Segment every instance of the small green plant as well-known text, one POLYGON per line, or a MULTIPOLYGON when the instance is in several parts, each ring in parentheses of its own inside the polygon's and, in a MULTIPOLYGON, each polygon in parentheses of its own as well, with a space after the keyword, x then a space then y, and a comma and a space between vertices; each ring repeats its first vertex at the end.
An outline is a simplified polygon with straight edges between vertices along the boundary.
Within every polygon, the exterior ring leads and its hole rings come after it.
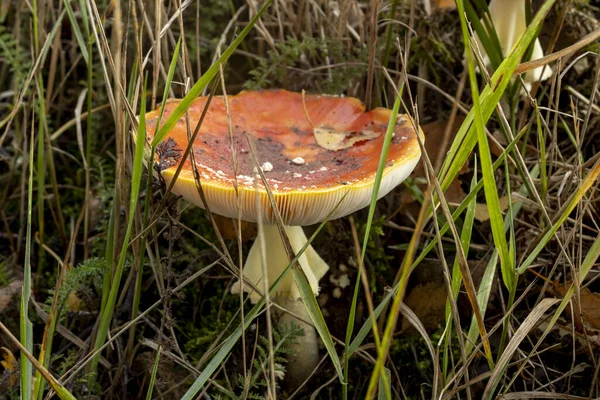
MULTIPOLYGON (((8 67, 8 77, 12 77, 12 81, 10 87, 14 90, 20 90, 24 82, 31 67, 31 63, 30 54, 27 49, 21 46, 10 31, 4 25, 5 21, 0 21, 0 59, 1 63, 8 67)), ((0 68, 0 78, 7 72, 2 70, 5 68, 0 68)))
MULTIPOLYGON (((237 376, 238 385, 243 389, 245 385, 250 391, 247 398, 254 399, 264 399, 265 397, 256 392, 252 393, 252 389, 261 391, 268 386, 268 381, 264 378, 269 376, 269 339, 260 335, 256 350, 256 356, 252 363, 254 371, 249 376, 249 381, 244 385, 245 381, 242 375, 237 376)), ((282 379, 285 375, 286 355, 291 353, 291 348, 296 342, 296 338, 304 334, 303 330, 299 326, 292 323, 292 324, 279 325, 273 332, 273 363, 275 370, 275 375, 277 379, 282 379)))
MULTIPOLYGON (((345 43, 339 40, 315 38, 306 36, 300 39, 289 37, 283 42, 276 44, 277 51, 269 51, 267 57, 259 59, 259 65, 249 73, 251 77, 243 86, 247 89, 255 90, 276 87, 285 87, 287 82, 292 80, 291 69, 294 68, 294 75, 299 70, 305 70, 312 65, 324 65, 326 58, 333 67, 322 71, 323 78, 316 81, 322 83, 323 89, 326 93, 338 94, 346 92, 351 82, 356 80, 366 72, 366 67, 360 63, 366 63, 369 54, 365 47, 354 47, 349 52, 345 43)), ((307 72, 299 72, 305 76, 307 72)))

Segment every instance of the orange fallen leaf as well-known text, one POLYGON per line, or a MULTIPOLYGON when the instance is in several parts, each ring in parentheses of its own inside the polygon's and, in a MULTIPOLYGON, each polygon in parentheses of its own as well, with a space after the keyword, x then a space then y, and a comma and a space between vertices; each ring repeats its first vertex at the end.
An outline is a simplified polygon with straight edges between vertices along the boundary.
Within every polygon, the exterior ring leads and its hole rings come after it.
POLYGON ((336 151, 350 147, 359 142, 376 138, 382 134, 379 132, 365 130, 358 132, 342 132, 322 127, 312 129, 318 145, 329 150, 336 151))
POLYGON ((18 373, 19 365, 17 361, 12 353, 8 348, 4 347, 0 347, 0 353, 2 356, 0 359, 0 366, 2 366, 4 370, 0 378, 1 382, 0 383, 7 382, 12 389, 17 386, 19 382, 19 377, 18 373))

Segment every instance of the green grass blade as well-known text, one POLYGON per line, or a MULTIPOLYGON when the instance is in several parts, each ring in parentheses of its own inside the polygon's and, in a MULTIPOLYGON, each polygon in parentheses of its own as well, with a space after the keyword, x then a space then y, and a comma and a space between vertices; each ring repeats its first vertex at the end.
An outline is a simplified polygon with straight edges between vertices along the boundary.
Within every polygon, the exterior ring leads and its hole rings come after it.
POLYGON ((548 228, 540 241, 530 253, 529 255, 517 269, 518 273, 521 274, 526 271, 549 241, 555 235, 558 230, 587 192, 594 184, 600 174, 600 162, 597 162, 577 190, 570 198, 564 207, 558 212, 559 217, 553 225, 548 228))
POLYGON ((467 21, 464 15, 464 5, 463 0, 458 0, 457 4, 464 42, 466 48, 467 58, 471 88, 473 99, 473 107, 475 127, 479 149, 484 186, 484 191, 489 213, 493 239, 496 247, 499 251, 503 278, 505 284, 510 290, 513 286, 514 282, 514 267, 510 261, 507 243, 503 228, 503 219, 500 206, 496 182, 493 169, 489 144, 485 130, 485 124, 481 108, 477 78, 473 53, 470 44, 470 36, 467 25, 467 21))
POLYGON ((88 49, 86 42, 84 39, 80 28, 71 6, 71 0, 63 0, 63 3, 72 27, 75 37, 80 49, 83 58, 86 64, 89 62, 88 49))
POLYGON ((391 400, 391 373, 388 368, 384 368, 380 377, 378 389, 378 400, 391 400))
MULTIPOLYGON (((162 99, 159 115, 158 121, 161 121, 163 116, 169 92, 174 75, 179 55, 181 44, 181 38, 179 38, 175 47, 172 59, 169 68, 162 99)), ((155 128, 155 135, 158 135, 159 125, 158 123, 155 128)), ((152 146, 152 153, 154 153, 156 146, 159 142, 158 142, 152 146)))
MULTIPOLYGON (((370 234, 372 224, 380 186, 389 148, 394 130, 399 109, 401 102, 401 95, 399 94, 396 98, 388 125, 382 148, 371 199, 369 211, 366 224, 361 255, 362 262, 364 263, 364 259, 370 234)), ((348 350, 355 324, 355 316, 361 282, 361 270, 359 269, 355 285, 346 331, 345 344, 348 350)), ((350 354, 348 353, 344 357, 344 381, 348 379, 349 361, 350 354)), ((379 344, 379 338, 377 334, 376 341, 379 344)), ((347 388, 344 387, 344 394, 347 388)))
MULTIPOLYGON (((382 148, 374 185, 371 200, 366 226, 365 235, 363 241, 361 256, 361 261, 363 264, 370 235, 370 231, 373 219, 380 186, 392 137, 396 126, 396 122, 401 102, 401 92, 397 94, 388 124, 382 148)), ((354 328, 355 313, 360 285, 360 269, 356 279, 355 288, 350 312, 350 316, 347 327, 345 344, 348 348, 354 328)), ((370 386, 372 389, 379 380, 385 357, 384 353, 378 349, 378 358, 370 382, 370 386)), ((387 329, 381 343, 380 342, 377 331, 374 331, 376 341, 378 348, 387 348, 391 340, 390 333, 387 329)), ((349 355, 344 355, 344 381, 347 381, 349 366, 349 355)), ((347 398, 347 386, 343 386, 344 398, 347 398)), ((396 311, 392 309, 390 316, 395 319, 398 316, 392 314, 396 311)))
MULTIPOLYGON (((31 293, 31 248, 32 226, 33 193, 34 145, 34 134, 32 129, 30 140, 29 167, 28 190, 27 197, 28 201, 27 210, 27 221, 25 251, 23 282, 20 307, 20 341, 27 351, 32 353, 33 347, 33 334, 32 325, 28 317, 28 310, 31 293)), ((31 399, 32 389, 32 365, 23 352, 20 354, 20 381, 21 399, 26 400, 31 399)))
MULTIPOLYGON (((135 215, 135 211, 138 201, 144 162, 144 153, 146 137, 146 126, 145 122, 146 104, 146 96, 142 96, 139 121, 137 129, 136 145, 133 163, 133 171, 131 181, 131 195, 129 209, 130 209, 127 227, 116 270, 112 278, 110 288, 104 309, 100 317, 100 321, 98 331, 94 345, 94 349, 99 349, 105 342, 112 317, 123 270, 135 215)), ((95 373, 99 359, 100 352, 92 360, 91 367, 91 371, 95 373)), ((144 82, 144 94, 146 89, 146 82, 144 82)))
POLYGON ((540 170, 541 174, 540 178, 541 182, 541 196, 542 202, 545 202, 546 200, 548 189, 547 169, 546 158, 547 157, 546 150, 546 146, 544 134, 540 116, 540 112, 536 103, 535 105, 536 121, 538 137, 538 144, 540 151, 540 170))
POLYGON ((188 94, 184 97, 159 130, 152 142, 152 146, 154 147, 163 140, 166 135, 170 132, 177 122, 185 113, 192 103, 202 92, 217 74, 221 65, 225 64, 229 58, 251 30, 265 11, 266 11, 274 0, 266 0, 263 5, 230 45, 222 54, 220 58, 208 69, 190 90, 188 94))
MULTIPOLYGON (((481 113, 484 123, 488 120, 495 109, 508 85, 516 68, 532 40, 534 40, 537 28, 542 22, 556 0, 547 0, 541 7, 524 34, 514 47, 512 51, 495 72, 491 78, 491 86, 487 84, 480 95, 481 113)), ((471 126, 474 120, 475 112, 473 108, 468 114, 460 128, 444 162, 439 176, 443 191, 447 189, 465 163, 477 142, 477 137, 471 126)))
POLYGON ((296 264, 293 269, 293 274, 302 298, 311 319, 324 344, 326 349, 329 354, 335 369, 338 374, 340 381, 344 382, 344 376, 341 363, 338 356, 330 333, 310 284, 304 272, 300 266, 296 264))
POLYGON ((161 351, 162 349, 160 345, 158 347, 156 356, 149 384, 148 390, 146 396, 146 400, 151 400, 154 386, 158 369, 160 359, 161 351))
MULTIPOLYGON (((478 289, 477 298, 480 311, 483 317, 485 314, 494 279, 495 279, 496 266, 498 261, 498 252, 495 248, 488 262, 478 289)), ((468 334, 469 339, 466 343, 466 350, 468 356, 472 350, 478 334, 477 323, 474 317, 472 318, 468 334)), ((513 210, 511 214, 506 216, 504 223, 504 232, 508 231, 511 227, 512 224, 511 219, 518 214, 523 204, 523 201, 517 201, 513 206, 513 210)), ((532 170, 530 174, 533 179, 537 178, 540 169, 536 166, 532 170)), ((529 193, 525 185, 522 185, 518 193, 524 197, 529 193)))
MULTIPOLYGON (((468 255, 469 247, 471 241, 472 229, 475 217, 476 201, 476 196, 474 196, 468 204, 461 233, 461 245, 466 259, 468 255)), ((453 302, 457 301, 458 296, 462 282, 462 277, 459 262, 459 258, 455 257, 452 270, 451 293, 451 298, 453 302)), ((445 318, 446 316, 446 325, 444 341, 444 355, 448 354, 453 322, 451 311, 450 298, 446 302, 445 318)), ((475 159, 474 172, 470 188, 470 192, 476 190, 477 184, 477 159, 475 159)), ((442 358, 443 362, 443 376, 447 377, 447 372, 449 357, 446 356, 442 358)))
MULTIPOLYGON (((372 323, 371 319, 367 319, 357 334, 355 338, 347 348, 346 352, 351 355, 358 349, 372 328, 372 323)), ((483 187, 483 179, 479 179, 476 188, 469 193, 452 215, 453 220, 456 221, 459 217, 467 208, 471 201, 475 200, 477 194, 483 187)), ((493 165, 495 171, 504 161, 507 155, 518 143, 525 133, 526 127, 518 133, 513 141, 508 144, 503 152, 493 165)), ((384 298, 374 311, 375 319, 379 317, 400 286, 397 284, 384 298)), ((418 266, 435 246, 437 242, 437 237, 433 237, 431 241, 420 254, 411 267, 411 271, 418 266)), ((441 236, 449 230, 449 224, 445 223, 440 229, 441 236)))

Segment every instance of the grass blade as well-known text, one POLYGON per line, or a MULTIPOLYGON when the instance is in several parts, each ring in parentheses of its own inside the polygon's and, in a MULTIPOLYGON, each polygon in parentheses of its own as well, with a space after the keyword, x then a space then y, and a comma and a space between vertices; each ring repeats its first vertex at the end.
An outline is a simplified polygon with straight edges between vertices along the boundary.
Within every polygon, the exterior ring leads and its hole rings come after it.
POLYGON ((340 380, 343 383, 344 376, 341 363, 338 356, 330 333, 322 314, 310 284, 304 272, 298 263, 293 268, 293 274, 301 295, 310 317, 314 324, 316 329, 320 336, 329 354, 340 380))
POLYGON ((159 344, 157 351, 156 357, 154 363, 148 390, 146 396, 146 400, 151 400, 157 373, 162 349, 160 345, 159 344))
POLYGON ((388 368, 384 368, 380 377, 378 389, 378 400, 387 400, 391 399, 391 373, 388 368))
MULTIPOLYGON (((203 387, 217 369, 220 368, 227 357, 244 332, 252 322, 259 314, 266 302, 264 295, 245 316, 244 320, 228 338, 224 342, 216 354, 212 358, 195 381, 182 398, 182 400, 192 400, 203 387)), ((282 273, 271 285, 269 291, 269 296, 273 293, 275 288, 297 262, 306 249, 309 247, 314 239, 326 224, 329 219, 329 215, 324 222, 320 224, 313 234, 292 260, 282 273)), ((333 214, 341 202, 343 202, 344 196, 332 212, 333 214)))
POLYGON ((507 347, 498 361, 486 386, 482 399, 492 399, 494 391, 503 375, 510 360, 520 344, 529 332, 544 315, 547 310, 554 305, 559 302, 559 300, 546 298, 536 305, 521 324, 513 336, 507 347))
MULTIPOLYGON (((131 181, 131 187, 130 210, 128 223, 116 270, 113 276, 110 288, 104 309, 100 317, 100 322, 97 335, 94 344, 94 349, 100 348, 105 342, 112 317, 123 270, 135 215, 134 210, 136 209, 138 201, 144 162, 144 152, 146 137, 145 110, 146 112, 146 96, 142 96, 141 101, 140 114, 137 132, 135 154, 133 162, 133 171, 131 181)), ((100 352, 93 359, 91 365, 91 371, 95 373, 99 359, 100 352)), ((146 82, 144 82, 144 94, 146 89, 146 82)))
MULTIPOLYGON (((474 196, 468 204, 461 233, 461 245, 466 258, 468 256, 469 246, 471 241, 472 229, 475 217, 476 199, 474 196)), ((453 322, 451 311, 450 298, 446 302, 446 308, 445 312, 446 320, 445 338, 444 339, 443 376, 446 377, 449 358, 448 354, 453 322)), ((452 272, 451 291, 451 298, 453 302, 457 301, 462 281, 462 277, 458 257, 456 257, 454 261, 452 272)), ((471 184, 470 191, 476 190, 477 184, 477 163, 475 158, 474 175, 471 184)), ((476 323, 475 318, 472 320, 476 323)))
POLYGON ((529 255, 517 269, 518 273, 521 274, 526 271, 549 241, 556 233, 583 197, 596 181, 600 173, 600 161, 595 164, 593 168, 576 191, 565 205, 557 214, 559 216, 555 223, 550 227, 546 231, 542 238, 529 255))
MULTIPOLYGON (((24 265, 23 282, 20 307, 20 344, 31 354, 33 349, 32 326, 28 316, 28 310, 31 293, 31 245, 32 223, 33 192, 34 146, 34 130, 32 129, 30 140, 28 191, 26 240, 24 265)), ((32 365, 23 351, 21 352, 20 359, 20 381, 21 399, 28 400, 31 398, 32 390, 32 365)))
MULTIPOLYGON (((541 7, 524 34, 517 43, 511 52, 498 68, 491 78, 491 86, 487 84, 481 93, 480 99, 481 113, 484 124, 489 119, 502 97, 504 92, 511 81, 512 75, 531 42, 535 37, 538 25, 542 24, 546 15, 557 0, 547 0, 541 7)), ((477 137, 472 128, 475 115, 474 108, 468 114, 458 132, 445 160, 439 175, 442 189, 446 190, 457 175, 469 156, 477 142, 477 137)))
POLYGON ((457 5, 459 13, 463 38, 466 50, 470 81, 473 100, 473 107, 475 126, 483 176, 485 196, 490 216, 490 221, 494 243, 499 252, 503 278, 505 284, 510 291, 513 288, 515 279, 514 274, 514 269, 509 257, 508 246, 503 228, 503 220, 501 211, 488 140, 486 135, 484 119, 481 108, 474 57, 470 44, 470 35, 467 26, 467 21, 464 15, 464 5, 463 0, 458 0, 457 5))
POLYGON ((72 27, 75 37, 80 49, 83 59, 87 65, 89 59, 88 52, 88 47, 84 39, 80 28, 71 6, 71 0, 63 0, 63 3, 72 27))
MULTIPOLYGON (((398 93, 393 107, 382 147, 378 168, 375 179, 368 216, 366 224, 365 235, 363 241, 361 257, 361 262, 364 262, 367 247, 374 215, 379 190, 384 170, 391 141, 395 128, 401 102, 401 93, 398 93)), ((355 315, 361 281, 361 269, 357 275, 347 328, 345 341, 346 349, 349 348, 352 333, 354 329, 355 315)), ((374 385, 379 379, 379 374, 383 365, 383 356, 379 362, 379 358, 370 384, 374 385)), ((350 354, 347 350, 344 359, 344 382, 348 381, 349 361, 350 354)), ((384 336, 383 341, 380 345, 384 347, 389 344, 390 337, 384 336)), ((347 398, 347 385, 343 386, 344 398, 347 398)), ((379 335, 374 331, 376 338, 376 342, 379 343, 379 335)))

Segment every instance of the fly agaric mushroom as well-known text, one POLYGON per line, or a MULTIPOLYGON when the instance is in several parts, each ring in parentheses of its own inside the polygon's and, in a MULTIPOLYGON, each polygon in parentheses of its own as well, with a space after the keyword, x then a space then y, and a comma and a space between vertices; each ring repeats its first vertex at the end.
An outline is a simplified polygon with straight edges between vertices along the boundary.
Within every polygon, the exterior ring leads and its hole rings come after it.
MULTIPOLYGON (((496 32, 502 51, 503 56, 506 57, 520 38, 525 32, 527 28, 526 17, 526 0, 491 0, 488 7, 491 20, 496 32)), ((527 91, 531 90, 531 84, 535 82, 547 80, 552 74, 552 69, 548 66, 544 67, 542 66, 530 71, 525 74, 524 79, 527 91)), ((531 60, 535 60, 545 57, 539 40, 536 37, 531 56, 531 60)), ((478 46, 484 57, 483 62, 488 69, 491 65, 490 58, 486 53, 484 47, 475 34, 478 46)))
MULTIPOLYGON (((237 283, 233 291, 246 290, 254 304, 262 297, 263 278, 271 285, 290 264, 275 222, 275 216, 248 145, 248 137, 255 142, 256 156, 281 216, 292 248, 297 254, 307 241, 302 226, 318 223, 328 218, 339 218, 369 205, 384 138, 391 113, 389 109, 377 108, 365 113, 363 104, 358 99, 316 95, 303 95, 282 90, 271 91, 247 91, 228 98, 229 126, 224 97, 213 97, 192 148, 195 165, 208 206, 213 213, 232 218, 238 218, 238 204, 241 204, 241 220, 256 222, 258 218, 256 201, 260 204, 267 254, 266 264, 268 276, 263 276, 258 239, 251 248, 243 269, 244 283, 237 283), (236 150, 237 172, 233 170, 231 148, 236 150), (234 184, 237 180, 237 199, 234 184)), ((378 196, 384 196, 404 180, 416 166, 421 154, 416 131, 406 116, 398 116, 378 196)), ((297 349, 303 352, 295 361, 288 364, 288 372, 296 382, 306 376, 318 363, 318 343, 314 327, 285 314, 281 319, 286 322, 292 321, 304 328, 305 336, 298 339, 297 349)), ((274 301, 305 320, 310 320, 291 272, 275 288, 274 301)), ((305 273, 315 295, 319 292, 319 282, 329 267, 310 245, 299 259, 299 264, 305 273)), ((172 191, 195 205, 204 207, 195 183, 193 167, 189 158, 185 162, 172 191)), ((172 154, 179 155, 188 145, 187 123, 184 116, 167 135, 172 154)), ((198 97, 188 110, 189 126, 195 127, 207 103, 207 97, 198 97)), ((177 157, 160 168, 162 176, 169 185, 181 160, 177 157)), ((146 114, 147 135, 151 138, 158 122, 159 110, 146 114)), ((167 119, 178 104, 179 100, 168 100, 162 118, 167 119)))

